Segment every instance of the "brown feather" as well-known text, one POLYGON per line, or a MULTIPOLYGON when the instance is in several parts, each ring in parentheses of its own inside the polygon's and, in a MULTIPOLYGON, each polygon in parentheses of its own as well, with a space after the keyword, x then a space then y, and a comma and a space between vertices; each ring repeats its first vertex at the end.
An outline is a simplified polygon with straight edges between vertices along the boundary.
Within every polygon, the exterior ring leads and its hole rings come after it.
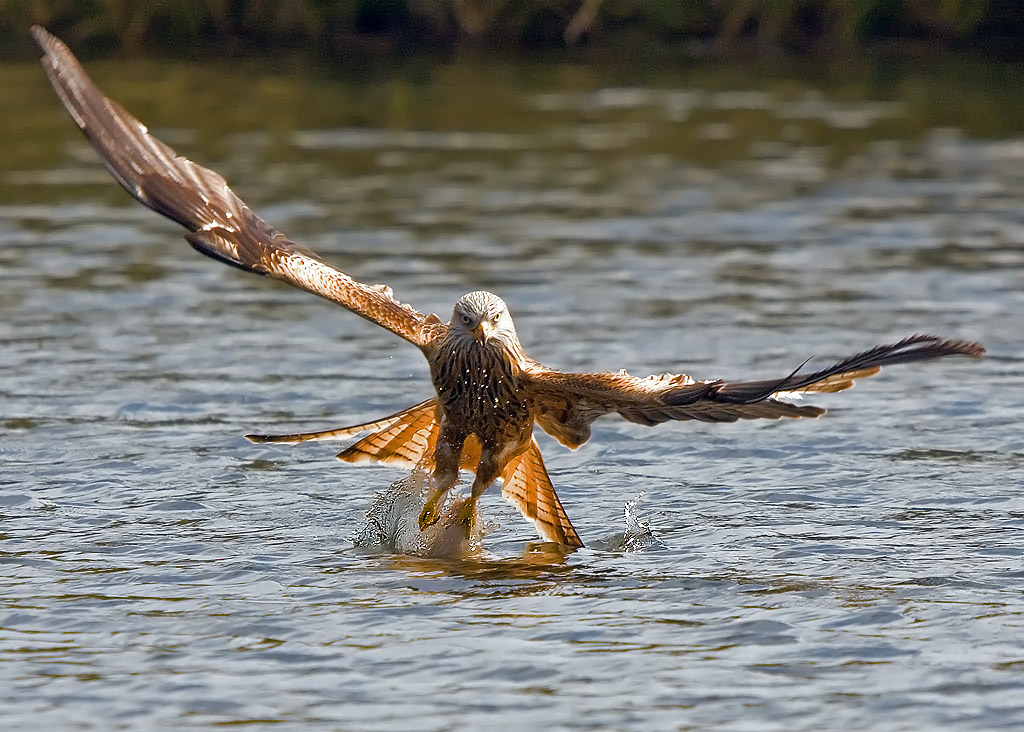
POLYGON ((420 412, 400 421, 382 430, 366 436, 337 455, 338 459, 349 463, 370 462, 384 462, 411 468, 422 464, 425 455, 431 454, 436 440, 436 430, 430 430, 436 423, 432 415, 420 412))
POLYGON ((797 404, 778 398, 805 393, 835 392, 850 388, 856 379, 873 375, 886 365, 914 362, 955 355, 979 357, 986 351, 980 344, 928 335, 915 335, 893 344, 878 346, 806 375, 799 374, 800 367, 782 379, 741 382, 710 381, 696 382, 688 376, 669 374, 640 378, 622 372, 589 374, 555 372, 533 362, 529 363, 525 388, 532 396, 537 424, 569 447, 577 447, 590 438, 590 424, 601 415, 616 413, 630 421, 646 425, 653 425, 672 420, 694 420, 708 422, 732 422, 742 419, 766 419, 818 417, 826 411, 818 406, 797 404))
POLYGON ((365 432, 374 432, 388 427, 402 419, 409 413, 425 408, 436 409, 437 402, 436 398, 432 398, 396 413, 372 422, 314 432, 273 435, 259 434, 251 434, 245 435, 246 439, 256 443, 295 443, 309 441, 344 439, 354 437, 365 432))
POLYGON ((508 462, 502 474, 502 496, 516 507, 524 517, 532 521, 543 538, 570 547, 582 547, 583 543, 568 517, 556 493, 544 466, 540 451, 535 439, 531 438, 531 442, 528 448, 508 462))
MULTIPOLYGON (((338 459, 349 463, 378 462, 427 471, 433 470, 435 449, 439 431, 437 416, 437 399, 433 398, 384 419, 360 425, 317 433, 306 433, 311 435, 354 436, 369 429, 373 431, 337 455, 338 459)), ((461 469, 475 470, 480 458, 480 446, 478 440, 471 436, 466 441, 461 458, 461 469)), ((298 441, 300 440, 268 439, 264 438, 253 441, 269 442, 298 441)))
POLYGON ((145 126, 96 87, 66 45, 38 25, 31 32, 44 53, 43 66, 60 99, 114 178, 139 202, 190 230, 185 239, 197 250, 213 258, 245 270, 279 279, 336 303, 425 349, 445 328, 437 316, 425 316, 394 298, 386 286, 366 286, 327 264, 312 251, 293 242, 255 215, 218 174, 179 155, 170 147, 150 134, 145 126))

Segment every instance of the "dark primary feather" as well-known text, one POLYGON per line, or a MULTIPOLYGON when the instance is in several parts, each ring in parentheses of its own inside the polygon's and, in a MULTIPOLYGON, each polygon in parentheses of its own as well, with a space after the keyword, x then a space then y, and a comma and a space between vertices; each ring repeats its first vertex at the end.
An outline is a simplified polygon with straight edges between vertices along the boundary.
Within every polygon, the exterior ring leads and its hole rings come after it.
MULTIPOLYGON (((942 338, 932 335, 913 335, 894 344, 882 345, 857 354, 816 372, 801 376, 798 369, 784 379, 730 384, 724 384, 715 393, 716 401, 744 404, 756 402, 780 392, 798 392, 802 390, 820 392, 824 390, 812 388, 817 384, 829 380, 830 387, 827 391, 837 391, 853 386, 853 379, 874 374, 883 366, 927 360, 952 355, 963 355, 977 358, 985 353, 984 347, 976 343, 942 338)), ((674 403, 674 395, 668 394, 665 400, 674 403)))
POLYGON ((438 335, 440 320, 433 316, 427 317, 393 298, 388 287, 364 285, 325 263, 314 251, 295 243, 254 214, 220 175, 181 156, 154 136, 119 104, 105 97, 89 78, 66 45, 37 25, 31 32, 44 52, 43 65, 53 86, 72 118, 85 134, 114 178, 141 203, 190 230, 185 239, 198 251, 220 261, 254 273, 271 276, 335 302, 424 348, 438 335))
POLYGON ((826 411, 821 407, 793 403, 776 397, 805 392, 816 393, 838 391, 851 387, 855 379, 873 375, 883 366, 919 361, 954 355, 981 356, 985 350, 980 344, 928 335, 915 335, 894 344, 878 346, 806 375, 799 375, 800 368, 782 379, 740 382, 711 381, 695 382, 688 376, 667 374, 641 378, 622 373, 577 374, 551 371, 537 365, 529 371, 528 389, 535 394, 538 425, 567 445, 574 448, 589 439, 591 423, 600 416, 615 413, 630 421, 651 426, 668 421, 732 422, 742 419, 817 417, 826 411))

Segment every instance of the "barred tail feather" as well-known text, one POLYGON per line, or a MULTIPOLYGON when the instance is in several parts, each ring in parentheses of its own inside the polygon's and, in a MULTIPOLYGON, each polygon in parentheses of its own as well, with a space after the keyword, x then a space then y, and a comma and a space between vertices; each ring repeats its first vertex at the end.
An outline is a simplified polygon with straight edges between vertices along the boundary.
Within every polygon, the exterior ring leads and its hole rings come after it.
POLYGON ((349 463, 372 462, 382 462, 410 468, 419 467, 428 469, 427 463, 432 461, 440 426, 436 414, 436 399, 431 399, 397 414, 389 421, 385 421, 378 430, 364 437, 338 454, 338 459, 349 463))
POLYGON ((365 432, 373 432, 388 428, 403 419, 408 413, 425 408, 432 410, 436 408, 436 398, 432 398, 406 409, 378 420, 366 423, 321 431, 278 435, 252 434, 245 435, 246 439, 256 443, 296 443, 308 441, 320 441, 348 439, 365 432))
MULTIPOLYGON (((379 421, 362 425, 363 429, 350 428, 350 436, 369 429, 375 430, 338 454, 337 458, 348 463, 378 462, 430 472, 434 466, 434 453, 440 429, 437 417, 437 399, 433 398, 379 421)), ((464 443, 460 468, 475 471, 481 457, 480 446, 475 437, 471 436, 464 443)))
POLYGON ((568 517, 556 493, 544 466, 540 451, 535 439, 531 437, 531 443, 527 449, 508 463, 501 476, 503 480, 502 496, 516 507, 524 517, 532 521, 543 538, 573 548, 583 547, 583 543, 568 517))

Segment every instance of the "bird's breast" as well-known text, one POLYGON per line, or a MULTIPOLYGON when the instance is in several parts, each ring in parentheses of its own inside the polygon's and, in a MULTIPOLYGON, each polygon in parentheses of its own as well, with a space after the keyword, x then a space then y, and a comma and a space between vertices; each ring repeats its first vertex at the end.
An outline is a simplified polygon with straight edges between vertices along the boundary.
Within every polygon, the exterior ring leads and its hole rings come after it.
POLYGON ((476 344, 466 347, 441 348, 431 362, 431 375, 443 412, 448 419, 464 427, 467 433, 475 434, 484 441, 502 442, 505 433, 518 434, 532 422, 532 414, 524 397, 518 369, 497 351, 476 344))

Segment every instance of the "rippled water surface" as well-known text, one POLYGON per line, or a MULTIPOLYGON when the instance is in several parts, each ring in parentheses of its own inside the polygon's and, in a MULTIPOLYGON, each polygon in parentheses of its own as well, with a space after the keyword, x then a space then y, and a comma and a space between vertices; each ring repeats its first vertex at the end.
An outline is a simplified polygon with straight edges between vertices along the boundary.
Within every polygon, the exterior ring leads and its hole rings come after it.
POLYGON ((401 470, 338 463, 332 444, 250 445, 242 434, 334 427, 389 414, 431 393, 421 355, 385 332, 316 298, 220 265, 191 251, 173 225, 135 204, 106 176, 32 63, 0 71, 0 516, 0 704, 8 729, 204 728, 239 724, 251 729, 674 729, 797 730, 1020 729, 1024 722, 1024 384, 1024 133, 1022 69, 964 62, 852 68, 600 70, 455 64, 331 78, 315 70, 221 65, 91 63, 99 83, 181 151, 221 171, 265 218, 363 281, 389 283, 403 300, 446 317, 459 294, 484 287, 504 296, 530 355, 563 370, 685 371, 698 378, 782 377, 809 355, 832 359, 922 330, 984 341, 989 356, 891 368, 850 392, 819 399, 831 412, 817 421, 647 427, 601 420, 591 443, 572 453, 542 437, 548 469, 588 548, 562 558, 492 490, 482 504, 489 532, 481 555, 459 560, 416 559, 355 546, 367 512, 401 470))

